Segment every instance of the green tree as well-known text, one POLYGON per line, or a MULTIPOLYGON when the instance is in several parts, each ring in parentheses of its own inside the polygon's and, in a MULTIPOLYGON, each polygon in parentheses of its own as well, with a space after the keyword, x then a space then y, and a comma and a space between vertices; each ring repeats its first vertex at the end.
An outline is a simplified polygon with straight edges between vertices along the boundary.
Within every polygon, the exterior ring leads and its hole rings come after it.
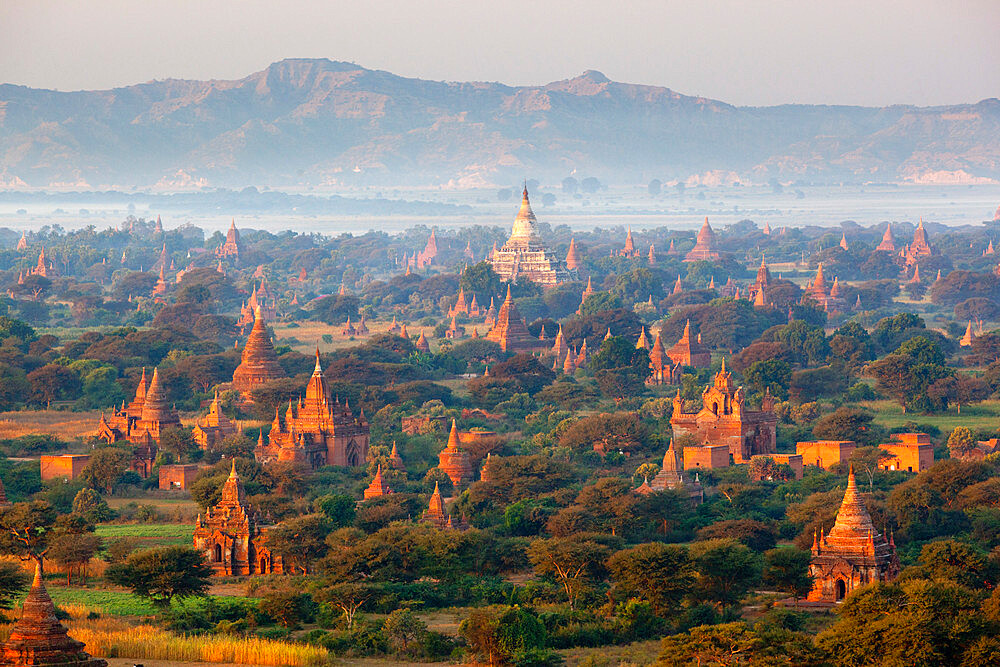
POLYGON ((161 611, 169 608, 172 599, 203 595, 208 590, 211 568, 204 562, 202 554, 189 547, 179 546, 167 546, 131 553, 123 563, 111 565, 105 572, 105 577, 112 583, 129 589, 135 594, 148 599, 161 611))
POLYGON ((749 548, 732 539, 714 539, 703 542, 697 542, 689 549, 697 574, 695 589, 697 594, 721 607, 736 604, 761 580, 761 565, 759 557, 749 548))
POLYGON ((589 367, 595 374, 598 385, 603 393, 618 402, 630 396, 641 394, 644 389, 646 379, 650 376, 649 353, 645 348, 636 348, 634 344, 620 336, 614 336, 603 341, 600 347, 589 363, 589 367))
POLYGON ((28 574, 20 567, 16 564, 11 562, 0 562, 0 609, 11 609, 16 599, 27 590, 30 580, 28 574))
POLYGON ((111 520, 115 516, 115 512, 110 508, 105 500, 95 490, 88 488, 84 488, 79 491, 74 498, 72 504, 72 508, 73 512, 84 516, 90 523, 94 524, 111 520))
POLYGON ((753 362, 743 374, 749 389, 762 395, 768 390, 774 396, 780 399, 788 397, 788 389, 792 374, 790 365, 784 361, 772 359, 753 362))
POLYGON ((607 562, 614 582, 614 589, 619 599, 634 597, 648 601, 659 615, 666 617, 677 611, 686 597, 692 592, 696 574, 686 547, 679 545, 669 545, 657 542, 639 545, 616 553, 607 562))
POLYGON ((527 555, 537 574, 551 577, 557 581, 563 589, 571 608, 575 608, 577 599, 586 582, 603 573, 605 562, 611 551, 607 545, 591 536, 576 535, 569 538, 560 538, 538 539, 531 542, 527 550, 527 555))
POLYGON ((504 606, 480 607, 472 610, 469 615, 459 626, 459 631, 475 655, 486 660, 490 666, 510 663, 519 664, 518 658, 534 654, 545 646, 547 635, 545 627, 533 611, 524 606, 504 606))
POLYGON ((951 539, 928 543, 923 546, 920 553, 919 562, 933 579, 950 581, 971 589, 993 588, 997 581, 997 565, 987 555, 971 545, 951 539))
POLYGON ((958 457, 962 457, 969 454, 977 448, 976 442, 970 429, 962 426, 957 426, 949 436, 947 443, 948 448, 958 457))
POLYGON ((267 532, 267 546, 271 551, 282 555, 285 566, 291 570, 299 569, 304 573, 310 572, 314 563, 325 555, 326 551, 325 539, 333 527, 325 514, 314 513, 284 520, 267 532))
POLYGON ((354 497, 346 494, 332 494, 318 497, 314 502, 314 508, 325 515, 330 522, 333 529, 345 527, 352 525, 355 518, 357 502, 354 497))
POLYGON ((792 595, 794 602, 808 594, 812 587, 813 583, 808 571, 811 553, 794 547, 786 547, 782 546, 765 552, 764 557, 764 568, 762 574, 762 580, 765 585, 773 586, 792 595))
POLYGON ((991 630, 982 609, 981 595, 951 582, 933 582, 923 579, 911 579, 899 584, 877 584, 855 589, 841 604, 837 622, 815 638, 817 646, 831 656, 835 656, 838 665, 889 667, 900 665, 922 665, 933 667, 967 664, 963 662, 963 653, 991 630))
POLYGON ((81 473, 81 477, 90 487, 102 489, 111 495, 115 485, 130 466, 131 462, 131 456, 126 450, 116 447, 106 447, 94 451, 91 455, 88 463, 81 473))
POLYGON ((666 667, 687 667, 693 665, 733 666, 742 665, 775 665, 788 664, 800 667, 818 667, 829 664, 823 655, 813 647, 811 637, 805 633, 770 627, 762 623, 752 626, 743 621, 716 625, 705 625, 693 628, 688 632, 668 637, 663 640, 661 653, 656 665, 666 667))
POLYGON ((886 435, 885 430, 875 424, 873 415, 867 411, 855 408, 841 407, 817 420, 812 430, 814 437, 821 440, 850 440, 864 446, 872 446, 884 441, 886 435))
POLYGON ((355 583, 343 583, 321 589, 318 594, 320 600, 328 602, 341 610, 344 614, 347 630, 351 631, 354 627, 355 619, 358 612, 373 595, 373 591, 367 586, 355 583))
POLYGON ((261 610, 275 620, 287 630, 294 628, 301 622, 308 620, 311 616, 313 602, 311 597, 307 594, 298 590, 285 589, 270 592, 264 596, 260 603, 261 610))
POLYGON ((4 529, 0 541, 0 548, 6 553, 32 559, 41 564, 54 533, 54 529, 58 516, 56 510, 46 501, 31 501, 16 504, 4 510, 0 516, 0 525, 4 529))
POLYGON ((410 608, 400 608, 390 613, 383 623, 383 631, 390 642, 398 651, 406 652, 412 642, 418 641, 427 631, 427 626, 410 608))

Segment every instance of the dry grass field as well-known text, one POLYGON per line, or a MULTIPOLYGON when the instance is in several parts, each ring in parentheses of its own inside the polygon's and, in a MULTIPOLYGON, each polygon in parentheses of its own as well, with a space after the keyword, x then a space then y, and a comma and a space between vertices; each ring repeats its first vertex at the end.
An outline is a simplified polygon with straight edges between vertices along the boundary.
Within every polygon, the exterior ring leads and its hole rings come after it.
MULTIPOLYGON (((370 334, 363 336, 346 336, 342 334, 343 324, 329 325, 321 322, 307 321, 297 322, 295 327, 280 322, 272 326, 276 345, 287 345, 304 354, 312 354, 318 345, 321 352, 325 352, 346 347, 350 347, 363 344, 368 336, 387 333, 392 320, 388 322, 378 321, 379 322, 366 321, 366 325, 370 330, 370 334), (328 343, 323 340, 323 335, 329 335, 333 341, 328 343)), ((422 330, 429 338, 433 350, 435 346, 434 339, 430 337, 433 327, 423 327, 415 324, 407 327, 409 336, 415 341, 422 330)))
POLYGON ((9 439, 27 435, 50 434, 62 440, 73 440, 79 437, 86 437, 95 433, 100 416, 100 411, 76 412, 49 410, 5 412, 0 413, 0 439, 9 439))

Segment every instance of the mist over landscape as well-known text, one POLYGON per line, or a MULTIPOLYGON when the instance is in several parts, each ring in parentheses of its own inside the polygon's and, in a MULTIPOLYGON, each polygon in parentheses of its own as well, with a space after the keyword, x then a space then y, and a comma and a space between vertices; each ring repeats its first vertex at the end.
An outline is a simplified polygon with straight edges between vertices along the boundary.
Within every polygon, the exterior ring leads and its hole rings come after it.
POLYGON ((1000 4, 993 0, 784 0, 480 1, 426 0, 45 0, 0 0, 0 667, 414 667, 994 667, 1000 663, 1000 4))

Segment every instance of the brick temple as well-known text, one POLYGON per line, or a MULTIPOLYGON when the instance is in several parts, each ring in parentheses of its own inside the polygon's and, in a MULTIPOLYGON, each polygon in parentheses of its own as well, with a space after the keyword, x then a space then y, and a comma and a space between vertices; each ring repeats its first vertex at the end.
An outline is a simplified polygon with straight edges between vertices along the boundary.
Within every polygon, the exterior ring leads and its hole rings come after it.
POLYGON ((198 515, 193 536, 194 549, 203 554, 206 561, 212 569, 214 576, 229 576, 276 573, 283 572, 282 556, 272 554, 265 544, 267 526, 262 526, 259 515, 248 502, 241 480, 237 472, 234 458, 231 472, 224 485, 219 503, 198 515))
POLYGON ((899 573, 900 565, 892 537, 887 538, 875 528, 857 489, 852 465, 848 477, 847 488, 833 528, 825 536, 822 531, 814 537, 809 572, 814 581, 813 588, 807 597, 808 601, 831 603, 839 602, 855 589, 870 583, 893 581, 899 573))
POLYGON ((486 339, 497 342, 504 352, 530 351, 546 344, 530 334, 525 323, 511 297, 511 291, 508 284, 506 297, 497 314, 495 323, 486 335, 486 339))
POLYGON ((68 636, 67 630, 56 617, 55 607, 44 585, 42 561, 39 557, 36 561, 33 583, 23 605, 23 614, 14 624, 8 638, 0 648, 0 665, 28 666, 41 665, 64 667, 108 667, 105 660, 92 657, 83 650, 85 644, 68 636))
POLYGON ((702 443, 712 446, 726 446, 735 463, 748 463, 753 455, 776 453, 776 432, 777 418, 773 410, 775 400, 768 394, 764 396, 760 410, 752 410, 747 407, 743 388, 735 385, 723 359, 722 367, 715 377, 714 384, 704 390, 702 396, 703 407, 695 413, 685 412, 679 390, 673 402, 673 415, 670 420, 674 437, 690 434, 697 436, 702 443))
POLYGON ((357 467, 365 464, 369 445, 369 426, 363 410, 355 416, 346 400, 342 403, 332 395, 323 372, 317 349, 314 371, 306 387, 305 396, 296 403, 290 403, 282 421, 280 411, 277 410, 265 445, 261 439, 255 451, 256 458, 263 463, 274 461, 287 462, 313 468, 329 465, 357 467))
POLYGON ((241 362, 234 372, 232 386, 240 393, 244 400, 251 400, 251 394, 254 389, 271 381, 284 378, 286 375, 278 360, 270 335, 265 324, 262 313, 259 308, 255 312, 255 318, 253 326, 241 355, 241 362))

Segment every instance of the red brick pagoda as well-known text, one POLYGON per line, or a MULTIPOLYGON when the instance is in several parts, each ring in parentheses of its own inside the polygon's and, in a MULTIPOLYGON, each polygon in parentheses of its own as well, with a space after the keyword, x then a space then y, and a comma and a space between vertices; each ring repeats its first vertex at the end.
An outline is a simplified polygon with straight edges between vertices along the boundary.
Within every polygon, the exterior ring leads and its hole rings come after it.
POLYGON ((304 399, 289 404, 282 423, 280 412, 276 411, 267 444, 256 448, 255 455, 258 460, 265 463, 273 461, 287 462, 315 468, 327 465, 356 467, 365 463, 369 446, 369 426, 363 410, 355 416, 347 401, 341 403, 338 398, 333 397, 322 370, 317 349, 314 371, 307 385, 304 399))
POLYGON ((715 377, 714 384, 706 388, 702 394, 703 408, 695 413, 685 412, 679 390, 673 401, 673 414, 670 421, 674 437, 690 434, 698 437, 702 443, 709 445, 726 445, 735 463, 748 463, 753 455, 776 453, 776 431, 777 417, 773 411, 774 401, 769 394, 765 395, 760 410, 751 410, 746 406, 743 388, 735 385, 723 362, 722 367, 715 377))
POLYGON ((491 340, 498 343, 503 351, 528 351, 539 347, 539 340, 530 334, 521 316, 512 300, 510 286, 508 286, 506 297, 497 314, 496 322, 486 335, 486 339, 491 340))
POLYGON ((214 576, 232 576, 275 573, 283 572, 282 556, 271 553, 265 545, 266 526, 260 525, 259 515, 248 502, 242 483, 236 470, 234 458, 231 472, 224 485, 219 503, 207 510, 204 515, 198 515, 193 536, 194 549, 204 554, 205 561, 212 567, 214 576))
POLYGON ((813 588, 806 598, 810 601, 832 603, 841 602, 853 589, 875 582, 888 582, 894 580, 900 571, 900 565, 892 537, 887 538, 876 529, 858 491, 852 465, 848 477, 848 485, 833 528, 826 534, 814 535, 809 572, 814 581, 813 588))
POLYGON ((279 362, 270 336, 259 308, 257 308, 254 324, 242 353, 241 362, 234 373, 232 385, 242 396, 244 400, 251 401, 251 392, 256 388, 268 382, 285 377, 285 373, 279 362))
POLYGON ((55 607, 44 585, 43 578, 42 559, 36 559, 34 579, 30 591, 23 604, 23 614, 14 624, 8 638, 0 648, 0 665, 28 666, 41 665, 64 667, 108 667, 105 660, 92 657, 83 650, 85 644, 68 636, 67 630, 56 617, 55 607))
POLYGON ((719 259, 720 256, 716 248, 716 239, 715 234, 710 225, 707 216, 697 236, 695 246, 686 255, 683 261, 687 262, 698 261, 710 261, 719 259))

